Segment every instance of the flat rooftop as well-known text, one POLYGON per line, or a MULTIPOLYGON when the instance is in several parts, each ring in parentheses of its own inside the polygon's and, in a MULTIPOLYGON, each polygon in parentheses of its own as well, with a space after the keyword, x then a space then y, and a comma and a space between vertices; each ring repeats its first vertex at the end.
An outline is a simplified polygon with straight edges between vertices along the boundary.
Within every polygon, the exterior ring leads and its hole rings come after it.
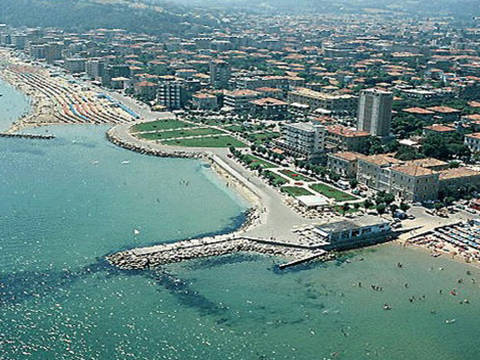
POLYGON ((386 224, 390 222, 378 216, 369 215, 365 215, 361 217, 354 220, 343 220, 331 223, 316 226, 316 228, 320 230, 325 232, 330 233, 341 231, 346 231, 361 228, 379 225, 386 224))

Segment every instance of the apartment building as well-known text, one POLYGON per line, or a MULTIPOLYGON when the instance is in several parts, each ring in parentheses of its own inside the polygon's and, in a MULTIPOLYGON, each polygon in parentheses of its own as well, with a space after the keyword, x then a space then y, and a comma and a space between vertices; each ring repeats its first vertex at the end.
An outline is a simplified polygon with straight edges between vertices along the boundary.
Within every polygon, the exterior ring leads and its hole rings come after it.
POLYGON ((473 134, 469 134, 465 135, 464 142, 469 148, 470 149, 472 153, 476 153, 480 152, 480 133, 471 133, 473 134))
POLYGON ((251 90, 236 90, 232 91, 226 91, 224 98, 224 105, 232 108, 236 111, 249 111, 253 105, 251 102, 259 97, 261 93, 251 90))
POLYGON ((341 176, 342 177, 351 179, 357 177, 358 160, 367 156, 354 152, 346 151, 344 152, 340 152, 332 153, 328 154, 327 166, 329 170, 341 176))
POLYGON ((216 109, 218 105, 217 96, 205 93, 197 93, 192 96, 192 107, 197 109, 204 110, 212 110, 216 109))
POLYGON ((311 159, 324 151, 325 135, 325 127, 321 125, 315 125, 308 123, 285 123, 282 128, 282 138, 277 141, 277 145, 289 155, 299 158, 311 159))
POLYGON ((331 152, 346 151, 350 151, 357 152, 361 151, 365 147, 367 143, 370 138, 370 134, 367 132, 348 128, 344 126, 340 125, 330 125, 326 127, 326 133, 325 144, 327 151, 331 152))
POLYGON ((288 103, 298 103, 308 105, 311 111, 319 109, 327 110, 333 114, 355 115, 357 108, 357 97, 349 94, 336 94, 320 92, 305 88, 297 88, 296 90, 292 91, 288 94, 288 103))
POLYGON ((439 185, 439 173, 431 169, 408 163, 406 164, 392 167, 390 171, 391 173, 391 183, 389 192, 398 197, 411 202, 420 202, 432 200, 436 200, 438 195, 439 185))
POLYGON ((370 188, 380 191, 390 191, 391 179, 391 175, 390 170, 392 166, 402 164, 402 161, 396 159, 390 155, 384 154, 379 155, 373 155, 358 159, 357 179, 359 183, 364 184, 370 188))
POLYGON ((184 83, 181 81, 175 80, 173 81, 165 81, 158 84, 157 95, 157 103, 164 106, 169 109, 180 109, 184 107, 186 99, 186 92, 184 83))
POLYGON ((229 64, 225 61, 216 59, 210 61, 210 82, 212 87, 216 89, 224 89, 228 88, 228 84, 231 76, 231 68, 229 64))
POLYGON ((257 99, 252 101, 253 109, 256 113, 267 118, 272 119, 283 119, 287 113, 288 103, 278 99, 272 98, 263 98, 257 99))
POLYGON ((361 91, 358 110, 358 123, 357 128, 362 131, 369 133, 375 136, 388 137, 390 134, 392 111, 393 96, 392 92, 375 89, 369 89, 361 91))

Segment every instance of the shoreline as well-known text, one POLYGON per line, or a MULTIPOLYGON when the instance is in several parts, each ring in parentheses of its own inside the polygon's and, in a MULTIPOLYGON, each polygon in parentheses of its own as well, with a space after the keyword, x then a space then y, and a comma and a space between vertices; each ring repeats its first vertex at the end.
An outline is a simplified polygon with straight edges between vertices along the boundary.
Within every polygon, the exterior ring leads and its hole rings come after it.
MULTIPOLYGON (((145 142, 144 146, 139 146, 120 137, 115 135, 115 130, 119 127, 130 127, 133 123, 112 126, 106 133, 107 140, 120 147, 146 155, 175 158, 188 158, 206 161, 218 178, 226 183, 227 187, 233 188, 236 193, 251 206, 247 211, 246 221, 236 230, 225 236, 230 236, 236 233, 243 233, 267 223, 270 210, 269 205, 265 204, 258 192, 261 190, 240 174, 211 150, 206 148, 182 148, 162 146, 160 150, 158 144, 145 142)), ((0 59, 4 62, 0 66, 0 80, 11 86, 30 99, 30 111, 13 122, 6 133, 13 134, 24 129, 52 125, 81 125, 72 123, 68 124, 51 121, 56 104, 42 93, 16 77, 14 73, 5 65, 22 65, 37 68, 16 58, 7 50, 0 50, 0 59)), ((411 245, 431 254, 437 252, 454 260, 480 269, 480 262, 471 261, 459 253, 453 255, 449 252, 438 250, 433 251, 427 246, 406 241, 402 241, 404 246, 411 245)))
POLYGON ((51 121, 54 117, 52 112, 55 106, 52 101, 39 91, 28 85, 27 83, 15 78, 15 75, 8 68, 8 66, 18 65, 31 67, 31 65, 24 63, 20 60, 12 55, 10 51, 2 49, 0 52, 0 79, 5 83, 19 91, 30 100, 30 108, 28 113, 15 120, 9 128, 4 132, 9 133, 14 133, 29 128, 35 128, 41 126, 60 124, 58 121, 51 121))

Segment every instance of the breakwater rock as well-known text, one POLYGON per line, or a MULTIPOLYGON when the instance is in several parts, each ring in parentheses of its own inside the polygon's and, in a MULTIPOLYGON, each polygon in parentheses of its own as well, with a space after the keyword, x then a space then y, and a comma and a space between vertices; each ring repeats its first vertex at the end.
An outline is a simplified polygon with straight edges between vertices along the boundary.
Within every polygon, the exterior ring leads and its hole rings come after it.
MULTIPOLYGON (((232 238, 222 239, 210 238, 189 240, 177 243, 160 245, 150 248, 129 250, 113 254, 106 258, 113 265, 123 269, 143 269, 154 268, 161 265, 199 258, 232 254, 240 252, 246 252, 283 257, 293 259, 302 259, 314 254, 316 250, 287 245, 289 244, 269 243, 267 241, 245 238, 232 238)), ((323 260, 329 260, 333 255, 329 253, 325 253, 321 258, 323 260)))
POLYGON ((0 133, 0 137, 17 138, 36 139, 41 139, 48 140, 55 139, 55 135, 49 134, 31 134, 13 133, 0 133))
POLYGON ((115 127, 106 132, 106 136, 107 140, 120 147, 146 155, 161 157, 189 158, 205 158, 208 156, 206 154, 199 152, 179 150, 164 150, 152 147, 147 145, 143 145, 134 141, 130 141, 122 138, 115 132, 115 127))

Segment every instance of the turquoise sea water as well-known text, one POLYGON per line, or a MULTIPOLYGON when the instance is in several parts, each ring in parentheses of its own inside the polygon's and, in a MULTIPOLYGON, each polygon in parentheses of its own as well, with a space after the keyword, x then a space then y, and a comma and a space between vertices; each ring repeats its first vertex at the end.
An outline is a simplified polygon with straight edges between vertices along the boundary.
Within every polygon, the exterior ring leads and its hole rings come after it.
POLYGON ((103 259, 106 254, 130 247, 191 237, 206 233, 227 231, 241 224, 246 204, 222 184, 211 171, 199 161, 148 157, 117 148, 104 140, 105 127, 85 126, 71 127, 60 126, 48 128, 59 137, 53 141, 8 139, 0 140, 0 336, 0 359, 359 359, 479 359, 480 272, 445 258, 433 259, 424 252, 392 245, 350 253, 335 262, 306 265, 282 273, 273 266, 276 259, 245 254, 173 264, 154 271, 123 271, 110 267, 103 259), (371 284, 383 287, 382 291, 371 290, 371 284), (469 299, 470 304, 459 304, 462 299, 469 299), (446 319, 456 319, 456 323, 446 324, 446 319), (393 308, 383 311, 384 302, 393 308), (458 296, 448 294, 455 287, 458 296), (141 230, 135 239, 133 229, 141 230))
POLYGON ((13 87, 0 80, 0 132, 7 130, 13 122, 23 115, 29 112, 31 100, 26 96, 20 92, 15 90, 13 87))

